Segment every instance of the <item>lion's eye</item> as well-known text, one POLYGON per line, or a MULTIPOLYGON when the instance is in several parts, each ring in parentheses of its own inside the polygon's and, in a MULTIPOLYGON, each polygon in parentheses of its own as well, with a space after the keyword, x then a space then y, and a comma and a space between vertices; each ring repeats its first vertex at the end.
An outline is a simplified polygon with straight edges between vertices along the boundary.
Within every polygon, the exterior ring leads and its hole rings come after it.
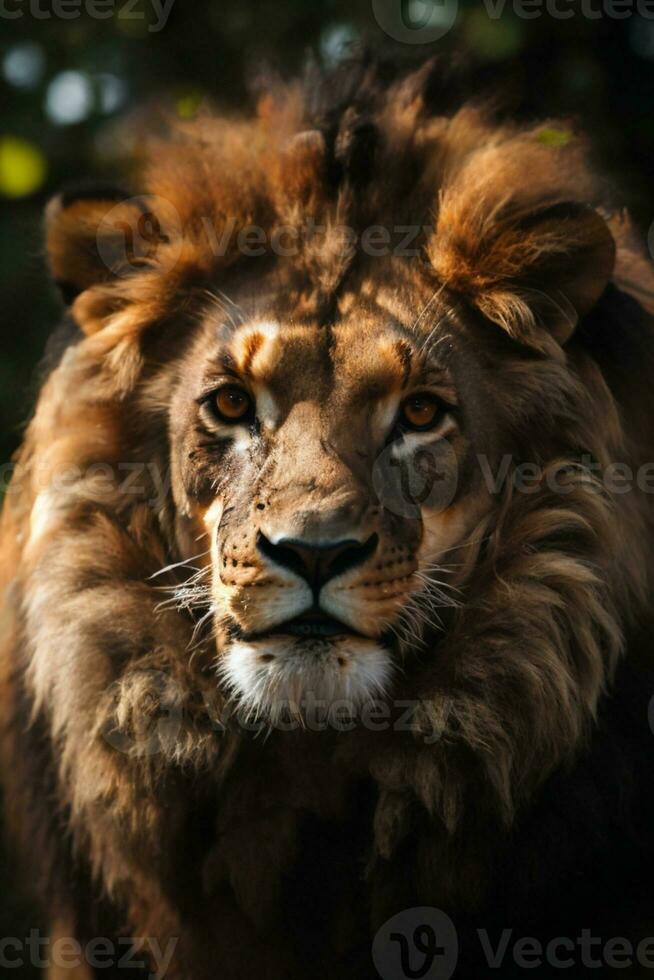
POLYGON ((400 410, 399 423, 403 428, 418 431, 430 429, 438 422, 442 414, 442 405, 434 396, 427 394, 413 396, 405 401, 400 410))
POLYGON ((211 398, 211 404, 215 413, 222 421, 234 423, 244 420, 252 411, 252 400, 246 391, 235 385, 227 385, 216 391, 211 398))

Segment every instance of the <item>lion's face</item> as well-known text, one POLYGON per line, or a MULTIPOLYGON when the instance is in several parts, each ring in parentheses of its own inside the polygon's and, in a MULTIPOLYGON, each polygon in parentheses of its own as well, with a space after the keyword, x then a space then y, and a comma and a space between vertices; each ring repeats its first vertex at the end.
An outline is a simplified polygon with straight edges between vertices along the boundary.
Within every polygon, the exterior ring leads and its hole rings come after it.
POLYGON ((296 97, 261 105, 261 114, 241 127, 200 118, 155 153, 145 176, 146 194, 118 203, 65 195, 48 209, 48 250, 54 277, 75 297, 71 310, 85 334, 84 354, 103 377, 98 393, 110 393, 129 452, 163 454, 166 412, 175 501, 166 496, 159 511, 168 557, 208 552, 209 614, 214 619, 223 681, 255 712, 271 713, 309 697, 360 703, 388 686, 395 671, 438 659, 433 636, 440 608, 455 595, 472 563, 482 530, 489 530, 477 556, 488 555, 498 458, 545 461, 585 452, 591 435, 567 437, 578 387, 565 348, 606 290, 614 266, 615 242, 603 217, 587 204, 589 185, 574 139, 553 149, 545 131, 489 128, 480 114, 467 110, 434 124, 420 98, 403 84, 380 97, 384 107, 363 126, 357 112, 344 113, 338 134, 309 125, 310 105, 296 110, 296 97), (264 234, 261 249, 245 249, 241 234, 251 229, 264 234), (373 247, 368 231, 385 230, 389 249, 373 247), (415 235, 410 249, 395 240, 402 227, 415 235), (170 540, 173 510, 177 517, 176 540, 170 540), (129 412, 133 392, 138 402, 135 418, 129 412), (207 303, 213 289, 224 298, 207 303))
POLYGON ((429 316, 430 329, 421 329, 418 315, 426 300, 419 290, 405 308, 379 285, 375 301, 361 298, 366 289, 343 300, 341 314, 330 327, 263 307, 229 319, 216 308, 207 314, 201 335, 187 360, 173 406, 174 450, 180 510, 191 513, 209 536, 213 602, 223 677, 236 696, 255 711, 274 714, 285 708, 300 709, 309 697, 328 704, 343 699, 353 707, 385 690, 406 647, 419 647, 421 637, 436 624, 437 607, 452 600, 446 568, 487 505, 477 481, 464 475, 470 446, 454 376, 455 355, 448 330, 432 330, 438 316, 429 316))

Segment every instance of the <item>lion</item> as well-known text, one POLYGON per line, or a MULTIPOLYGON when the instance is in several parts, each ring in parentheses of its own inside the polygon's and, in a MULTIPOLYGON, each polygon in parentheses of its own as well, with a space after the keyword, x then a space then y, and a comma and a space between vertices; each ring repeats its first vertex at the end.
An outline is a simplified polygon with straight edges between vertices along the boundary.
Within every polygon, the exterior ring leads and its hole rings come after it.
POLYGON ((654 362, 654 277, 636 233, 589 164, 587 143, 564 122, 516 125, 471 102, 443 114, 432 64, 391 79, 372 62, 268 88, 252 116, 225 117, 208 109, 139 145, 132 190, 86 185, 63 192, 46 210, 48 264, 67 306, 68 340, 46 379, 17 457, 2 514, 2 773, 8 830, 55 938, 68 936, 84 953, 75 962, 50 959, 50 977, 127 976, 116 949, 138 970, 174 980, 397 976, 402 942, 383 943, 385 924, 406 910, 436 909, 458 929, 461 977, 475 976, 475 928, 567 929, 651 922, 646 887, 647 744, 647 694, 653 560, 651 487, 654 420, 646 409, 654 362), (109 941, 100 966, 91 943, 109 941))

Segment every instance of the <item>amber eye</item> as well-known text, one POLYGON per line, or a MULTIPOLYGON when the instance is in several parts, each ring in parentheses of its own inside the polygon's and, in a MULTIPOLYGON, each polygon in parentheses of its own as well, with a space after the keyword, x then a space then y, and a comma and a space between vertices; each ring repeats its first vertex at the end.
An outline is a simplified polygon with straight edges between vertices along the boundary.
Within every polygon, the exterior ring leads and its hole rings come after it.
POLYGON ((232 423, 244 420, 250 414, 252 407, 252 401, 247 392, 235 385, 227 385, 215 392, 211 400, 214 412, 221 420, 232 423))
POLYGON ((401 407, 399 423, 406 429, 419 430, 427 430, 433 427, 442 414, 442 405, 433 395, 426 394, 411 396, 401 407))

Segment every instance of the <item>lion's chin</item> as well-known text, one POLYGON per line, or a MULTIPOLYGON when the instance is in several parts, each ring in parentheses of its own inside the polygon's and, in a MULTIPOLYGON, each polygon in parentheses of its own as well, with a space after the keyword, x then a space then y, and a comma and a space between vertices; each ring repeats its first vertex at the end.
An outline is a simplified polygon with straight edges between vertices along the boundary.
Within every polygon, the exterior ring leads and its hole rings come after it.
POLYGON ((247 717, 263 719, 272 725, 291 719, 299 719, 310 726, 312 713, 318 719, 329 713, 330 708, 339 707, 339 717, 350 715, 355 718, 362 707, 383 696, 388 688, 393 670, 391 652, 377 641, 352 635, 320 638, 279 634, 253 640, 232 642, 223 652, 221 659, 221 675, 223 682, 247 717))

